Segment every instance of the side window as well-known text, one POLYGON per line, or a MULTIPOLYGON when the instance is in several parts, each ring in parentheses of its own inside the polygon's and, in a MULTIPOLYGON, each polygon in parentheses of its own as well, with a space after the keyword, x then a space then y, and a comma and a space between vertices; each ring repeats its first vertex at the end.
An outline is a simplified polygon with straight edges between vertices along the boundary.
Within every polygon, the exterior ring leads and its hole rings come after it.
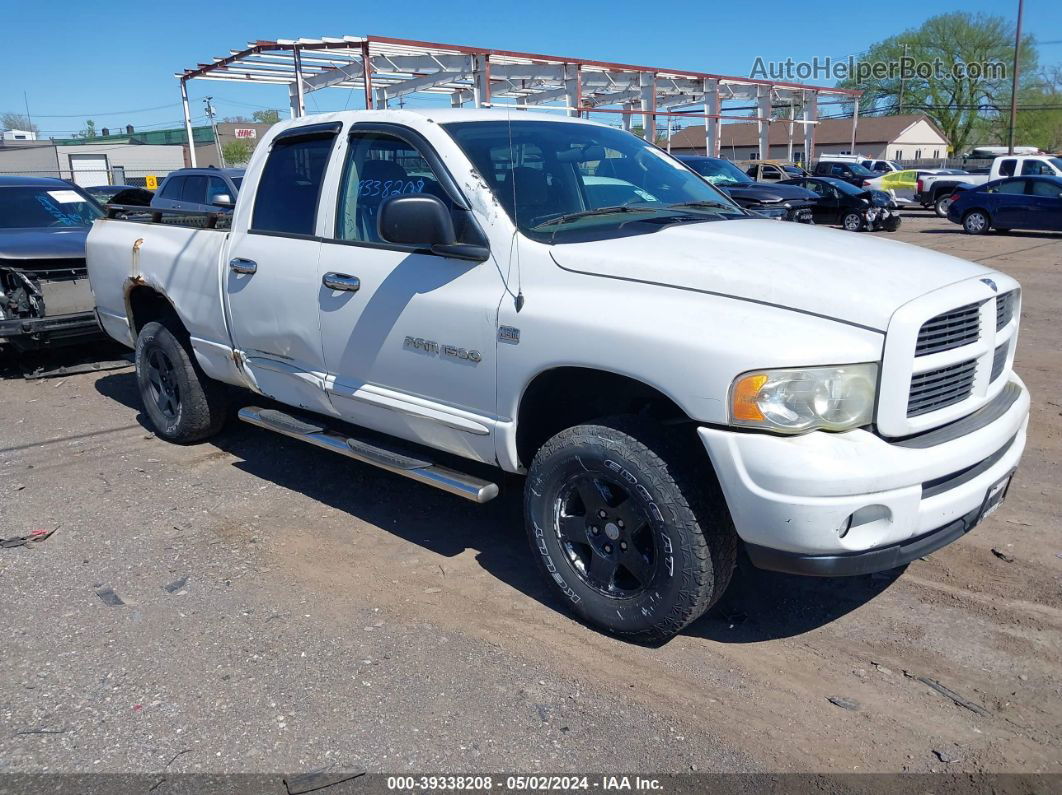
POLYGON ((191 203, 202 204, 205 198, 207 177, 199 175, 192 175, 184 178, 184 187, 181 197, 182 201, 191 203))
POLYGON ((233 191, 228 186, 224 180, 219 177, 210 176, 209 179, 206 203, 211 204, 215 201, 218 196, 227 195, 234 199, 233 191))
POLYGON ((314 235, 316 213, 324 172, 336 137, 331 134, 275 140, 257 188, 251 230, 298 235, 314 235))
POLYGON ((159 195, 163 198, 173 200, 180 200, 186 177, 173 177, 166 182, 163 189, 159 195))
POLYGON ((1046 181, 1037 180, 1031 181, 1031 195, 1053 198, 1058 198, 1062 192, 1062 184, 1046 181))
POLYGON ((1010 176, 1014 175, 1016 161, 1013 159, 1008 159, 1001 162, 999 170, 999 174, 1002 176, 1010 176))
POLYGON ((1021 175, 1050 175, 1053 173, 1047 165, 1039 161, 1031 160, 1027 160, 1022 163, 1021 175))
POLYGON ((996 192, 1003 194, 1024 194, 1025 190, 1026 180, 1016 179, 1001 183, 998 187, 996 192))
MULTIPOLYGON (((350 139, 339 199, 335 234, 338 239, 374 243, 382 242, 378 232, 378 222, 380 207, 385 200, 394 196, 416 194, 430 194, 442 200, 453 213, 453 204, 441 186, 430 165, 415 147, 400 138, 383 133, 355 133, 350 139)), ((460 225, 455 217, 455 226, 460 235, 460 225)))

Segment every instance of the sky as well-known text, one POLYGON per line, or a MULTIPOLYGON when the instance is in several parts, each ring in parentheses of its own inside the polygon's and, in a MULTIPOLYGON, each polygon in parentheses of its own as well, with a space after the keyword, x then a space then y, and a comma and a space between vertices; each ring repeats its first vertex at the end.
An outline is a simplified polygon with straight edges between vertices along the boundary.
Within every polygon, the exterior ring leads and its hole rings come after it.
MULTIPOLYGON (((141 130, 181 126, 177 71, 228 53, 252 40, 370 34, 748 77, 757 55, 767 60, 840 58, 859 53, 875 42, 918 25, 934 14, 960 10, 1016 17, 1017 0, 894 0, 881 4, 851 6, 835 2, 767 0, 751 3, 717 3, 581 2, 525 2, 457 3, 410 0, 389 3, 281 2, 258 0, 167 3, 115 0, 100 3, 66 0, 0 0, 0 18, 5 19, 5 40, 0 52, 0 111, 25 112, 24 91, 32 118, 44 136, 61 136, 82 129, 87 118, 114 131, 130 124, 141 130)), ((284 87, 193 81, 188 85, 196 124, 205 122, 202 98, 211 94, 219 116, 248 116, 259 108, 287 109, 287 93, 284 87)), ((1062 1, 1025 0, 1024 30, 1039 39, 1041 64, 1062 64, 1062 1)), ((360 97, 345 89, 330 89, 308 95, 307 112, 360 107, 360 97)))

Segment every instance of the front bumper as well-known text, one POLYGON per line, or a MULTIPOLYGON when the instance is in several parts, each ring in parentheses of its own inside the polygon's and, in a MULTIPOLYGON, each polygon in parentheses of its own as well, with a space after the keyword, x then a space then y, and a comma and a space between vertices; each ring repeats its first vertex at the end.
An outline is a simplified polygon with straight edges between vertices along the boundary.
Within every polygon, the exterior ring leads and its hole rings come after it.
POLYGON ((893 568, 951 542, 971 529, 980 516, 987 492, 1016 468, 1025 447, 1030 398, 1021 380, 1012 374, 1006 397, 951 425, 909 439, 887 440, 863 429, 839 434, 819 432, 790 437, 701 427, 698 431, 714 466, 736 528, 754 563, 764 568, 819 575, 860 574, 893 568))
POLYGON ((41 318, 17 318, 0 320, 0 339, 19 349, 31 350, 46 345, 81 341, 104 335, 93 310, 41 318))

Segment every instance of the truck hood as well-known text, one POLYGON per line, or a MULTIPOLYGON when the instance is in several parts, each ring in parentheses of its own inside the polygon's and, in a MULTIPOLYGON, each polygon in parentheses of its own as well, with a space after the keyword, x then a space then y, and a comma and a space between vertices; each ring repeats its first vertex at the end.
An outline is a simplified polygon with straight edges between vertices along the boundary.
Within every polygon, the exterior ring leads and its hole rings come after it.
POLYGON ((558 266, 569 271, 697 291, 774 305, 884 331, 896 309, 917 297, 962 280, 992 272, 976 264, 912 245, 863 234, 771 220, 744 219, 669 226, 655 233, 552 246, 551 255, 558 266))
POLYGON ((87 227, 66 227, 62 228, 5 229, 0 231, 0 260, 23 260, 69 258, 85 258, 85 242, 89 231, 87 227))

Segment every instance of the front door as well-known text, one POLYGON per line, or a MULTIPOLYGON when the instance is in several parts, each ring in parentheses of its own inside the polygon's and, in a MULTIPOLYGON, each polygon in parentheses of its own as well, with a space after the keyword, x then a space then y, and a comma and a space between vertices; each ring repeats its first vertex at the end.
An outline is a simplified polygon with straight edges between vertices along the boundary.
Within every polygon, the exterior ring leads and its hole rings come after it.
POLYGON ((260 392, 283 402, 325 413, 334 413, 324 391, 325 375, 318 316, 320 281, 318 267, 321 245, 315 234, 317 209, 327 163, 336 138, 336 126, 312 126, 293 129, 275 139, 256 188, 247 231, 233 231, 224 278, 234 344, 243 361, 243 369, 260 392))
POLYGON ((320 324, 329 395, 337 412, 349 421, 393 435, 493 463, 494 448, 497 311, 505 288, 497 264, 448 258, 410 247, 387 244, 377 233, 380 207, 388 197, 419 192, 436 196, 451 209, 459 236, 466 243, 475 223, 461 207, 463 199, 428 145, 403 128, 392 125, 354 125, 345 145, 345 163, 341 177, 333 240, 323 241, 319 262, 320 324))
POLYGON ((1029 184, 1028 188, 1033 224, 1031 228, 1052 231, 1062 231, 1062 181, 1053 180, 1028 180, 1029 184))

